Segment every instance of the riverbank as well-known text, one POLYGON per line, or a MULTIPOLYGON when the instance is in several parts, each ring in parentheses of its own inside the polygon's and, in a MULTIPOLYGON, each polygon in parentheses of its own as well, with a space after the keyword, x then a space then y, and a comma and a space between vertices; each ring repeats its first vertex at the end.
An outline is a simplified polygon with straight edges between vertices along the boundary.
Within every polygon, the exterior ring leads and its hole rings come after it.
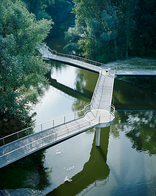
POLYGON ((134 58, 130 58, 126 60, 119 60, 112 62, 108 62, 110 63, 105 64, 106 66, 111 68, 115 68, 119 69, 118 68, 122 69, 123 68, 124 70, 124 67, 130 67, 135 66, 133 67, 144 66, 156 66, 156 59, 145 58, 137 57, 132 57, 134 58))
MULTIPOLYGON (((144 58, 139 57, 135 57, 125 60, 118 60, 114 62, 112 62, 105 64, 106 67, 110 67, 112 69, 129 69, 127 68, 133 69, 134 66, 134 69, 141 67, 156 67, 156 59, 144 58)), ((122 77, 118 76, 118 78, 123 80, 127 82, 130 82, 136 85, 147 88, 151 89, 156 90, 156 78, 154 77, 148 77, 138 76, 140 77, 126 76, 122 77)))

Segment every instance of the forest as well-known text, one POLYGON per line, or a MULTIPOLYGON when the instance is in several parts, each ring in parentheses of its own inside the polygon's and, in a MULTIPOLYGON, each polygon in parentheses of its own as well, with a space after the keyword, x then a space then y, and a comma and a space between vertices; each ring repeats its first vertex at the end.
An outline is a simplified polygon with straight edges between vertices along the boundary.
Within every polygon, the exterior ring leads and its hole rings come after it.
POLYGON ((152 57, 156 57, 156 22, 155 24, 156 16, 156 1, 152 0, 114 0, 110 1, 106 0, 93 0, 89 1, 83 0, 73 0, 74 4, 73 12, 75 15, 75 26, 69 28, 65 34, 65 38, 68 43, 65 48, 68 51, 74 50, 78 53, 80 53, 84 56, 101 62, 106 62, 130 57, 131 56, 152 57))
POLYGON ((137 56, 142 57, 156 57, 156 22, 155 24, 156 16, 156 2, 153 0, 97 0, 98 1, 93 0, 89 1, 85 0, 43 0, 39 1, 35 0, 32 1, 28 0, 22 0, 24 1, 29 12, 33 12, 38 20, 44 18, 53 20, 54 24, 49 36, 54 36, 61 32, 65 33, 66 46, 64 48, 65 51, 69 53, 75 53, 84 57, 105 63, 119 59, 126 59, 129 57, 137 56))

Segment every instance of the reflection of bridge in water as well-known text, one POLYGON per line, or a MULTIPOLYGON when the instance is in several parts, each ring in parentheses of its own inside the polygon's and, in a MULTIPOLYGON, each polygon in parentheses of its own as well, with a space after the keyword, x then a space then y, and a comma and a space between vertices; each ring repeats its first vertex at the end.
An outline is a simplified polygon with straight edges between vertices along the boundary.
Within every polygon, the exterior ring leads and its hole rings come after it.
POLYGON ((150 70, 126 70, 120 71, 110 70, 108 71, 99 67, 100 63, 73 56, 68 56, 63 54, 59 54, 51 50, 45 46, 39 49, 42 55, 43 59, 49 59, 57 61, 66 63, 80 68, 99 73, 99 77, 94 91, 92 99, 90 104, 86 105, 84 109, 70 115, 64 116, 42 124, 22 130, 0 139, 0 144, 2 145, 0 148, 0 168, 5 166, 22 158, 39 150, 56 144, 72 137, 94 127, 97 127, 96 136, 96 146, 100 146, 100 127, 106 127, 111 125, 114 121, 114 107, 111 106, 112 95, 115 75, 152 75, 156 75, 156 71, 150 70), (37 133, 31 134, 34 130, 37 133))
POLYGON ((108 145, 109 139, 110 127, 106 127, 108 128, 103 128, 106 130, 101 130, 101 136, 102 140, 100 143, 100 147, 98 148, 97 149, 95 145, 96 135, 94 135, 94 138, 90 154, 90 157, 88 161, 84 164, 83 168, 80 172, 75 174, 74 176, 70 176, 70 171, 68 178, 72 177, 72 183, 66 182, 63 183, 51 192, 48 193, 47 196, 52 196, 52 195, 56 196, 60 195, 69 196, 73 196, 78 194, 82 195, 86 195, 83 193, 85 193, 96 187, 99 187, 104 184, 107 183, 110 170, 107 164, 107 159, 108 145))

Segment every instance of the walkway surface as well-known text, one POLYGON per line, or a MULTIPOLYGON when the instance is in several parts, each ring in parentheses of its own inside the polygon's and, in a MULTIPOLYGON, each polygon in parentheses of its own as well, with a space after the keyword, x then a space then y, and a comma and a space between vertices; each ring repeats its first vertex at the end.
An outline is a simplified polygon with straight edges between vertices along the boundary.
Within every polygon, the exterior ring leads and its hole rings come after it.
POLYGON ((126 75, 133 76, 140 75, 147 76, 156 75, 156 70, 149 70, 151 69, 143 70, 138 69, 128 70, 114 70, 102 69, 103 65, 104 64, 100 63, 72 55, 61 54, 51 50, 51 49, 45 46, 37 48, 42 55, 43 59, 48 60, 48 59, 57 61, 69 64, 80 68, 99 73, 99 77, 95 88, 91 102, 85 106, 83 110, 47 122, 20 131, 0 139, 0 168, 1 168, 20 159, 46 147, 56 145, 56 144, 72 137, 94 127, 103 127, 110 126, 114 121, 115 115, 114 117, 115 108, 111 105, 113 89, 115 75, 126 76, 126 75))

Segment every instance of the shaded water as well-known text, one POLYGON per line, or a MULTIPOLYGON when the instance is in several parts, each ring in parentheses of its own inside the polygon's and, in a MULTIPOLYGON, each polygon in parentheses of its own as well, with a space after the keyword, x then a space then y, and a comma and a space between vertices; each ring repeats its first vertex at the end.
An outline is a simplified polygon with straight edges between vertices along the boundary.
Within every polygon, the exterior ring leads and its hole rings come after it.
MULTIPOLYGON (((41 180, 42 191, 46 196, 84 195, 86 196, 97 195, 156 195, 156 172, 155 168, 156 160, 156 129, 156 101, 154 91, 136 86, 132 84, 116 79, 114 85, 113 102, 116 107, 115 120, 114 124, 110 127, 101 129, 101 143, 99 149, 95 145, 96 129, 90 130, 46 150, 45 155, 44 166, 47 171, 47 180, 50 184, 46 184, 41 180), (72 178, 72 182, 63 182, 66 176, 72 178)), ((87 102, 89 102, 97 80, 98 75, 90 72, 66 65, 57 64, 53 62, 57 68, 53 68, 51 74, 51 78, 56 80, 60 90, 56 90, 53 86, 53 80, 48 90, 45 93, 40 104, 36 106, 37 115, 36 120, 39 123, 82 109, 87 102), (83 94, 76 94, 79 92, 83 94), (76 91, 75 93, 72 89, 76 91)))

